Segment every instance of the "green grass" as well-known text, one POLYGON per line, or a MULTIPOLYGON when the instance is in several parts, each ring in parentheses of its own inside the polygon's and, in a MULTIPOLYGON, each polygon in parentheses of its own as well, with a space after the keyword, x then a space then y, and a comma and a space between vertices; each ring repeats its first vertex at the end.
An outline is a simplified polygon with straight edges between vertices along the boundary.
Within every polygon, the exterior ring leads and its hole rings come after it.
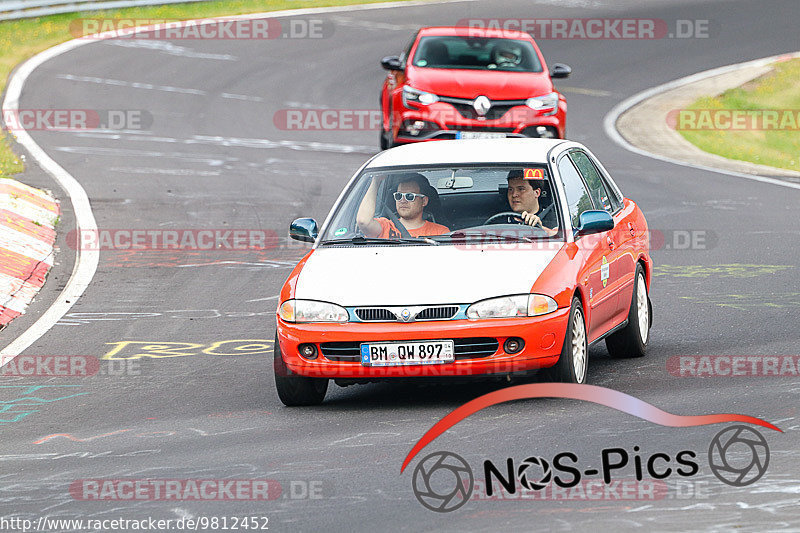
MULTIPOLYGON (((705 151, 723 156, 731 159, 740 160, 791 170, 800 171, 800 129, 787 129, 781 130, 771 130, 743 131, 717 130, 692 131, 678 130, 686 139, 705 151)), ((800 108, 800 58, 775 64, 773 71, 741 87, 729 90, 716 97, 703 97, 692 104, 689 109, 710 109, 761 110, 765 109, 794 110, 795 118, 800 108)))
MULTIPOLYGON (((202 2, 74 13, 0 22, 0 93, 4 92, 9 75, 16 65, 44 50, 74 37, 70 32, 70 24, 73 20, 83 18, 105 18, 160 19, 183 20, 219 16, 304 8, 373 3, 385 2, 389 0, 234 0, 202 2)), ((6 177, 24 171, 24 166, 18 157, 11 150, 6 136, 0 133, 0 177, 6 177)))

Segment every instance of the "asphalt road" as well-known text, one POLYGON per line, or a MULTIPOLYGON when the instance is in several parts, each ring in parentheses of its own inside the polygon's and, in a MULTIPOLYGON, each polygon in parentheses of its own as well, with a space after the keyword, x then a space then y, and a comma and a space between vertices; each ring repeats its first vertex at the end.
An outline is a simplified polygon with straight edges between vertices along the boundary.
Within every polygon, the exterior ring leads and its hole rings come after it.
MULTIPOLYGON (((290 221, 299 215, 323 219, 349 177, 378 148, 376 131, 285 131, 273 125, 276 111, 297 108, 375 109, 383 74, 378 59, 401 51, 415 27, 482 17, 593 17, 710 20, 709 38, 641 40, 540 40, 547 61, 571 64, 574 74, 556 84, 569 99, 568 136, 589 146, 671 246, 653 251, 656 271, 651 290, 655 319, 647 358, 613 362, 602 345, 591 350, 590 384, 612 387, 675 414, 738 413, 762 417, 785 431, 761 430, 772 452, 767 474, 754 484, 740 489, 720 483, 705 460, 711 438, 724 427, 668 428, 599 405, 569 400, 534 400, 497 405, 466 419, 422 451, 448 450, 465 458, 480 478, 483 462, 574 452, 585 466, 598 467, 604 447, 639 448, 641 456, 695 451, 701 469, 695 477, 669 479, 665 498, 630 500, 608 490, 601 498, 497 501, 474 500, 455 512, 440 514, 423 509, 412 494, 411 470, 399 474, 404 456, 431 425, 466 401, 497 387, 491 384, 426 387, 380 384, 342 388, 332 386, 322 407, 285 409, 275 394, 270 361, 276 294, 304 248, 284 241, 274 250, 258 252, 101 252, 100 266, 88 290, 64 319, 24 353, 28 354, 109 356, 118 360, 104 364, 108 375, 82 379, 2 379, 0 407, 0 422, 0 517, 104 519, 265 516, 272 531, 433 530, 495 530, 500 529, 718 531, 800 530, 799 377, 679 378, 667 372, 667 359, 680 355, 798 355, 798 252, 800 244, 798 191, 668 164, 626 152, 605 135, 601 120, 616 103, 645 88, 706 69, 798 49, 796 1, 652 2, 588 0, 533 2, 526 0, 458 3, 313 15, 335 31, 321 39, 136 41, 93 43, 52 59, 30 75, 20 108, 141 110, 153 121, 146 130, 98 133, 32 132, 37 143, 85 187, 101 229, 267 229, 283 237, 290 221), (283 496, 269 502, 77 501, 68 490, 76 479, 273 479, 282 482, 283 496), (703 237, 705 245, 682 248, 686 231, 703 237)), ((1 333, 5 345, 44 310, 71 270, 73 251, 63 238, 73 217, 66 202, 57 268, 30 313, 1 333)), ((32 163, 24 179, 62 193, 32 163)), ((621 480, 635 477, 632 466, 618 472, 621 480)))

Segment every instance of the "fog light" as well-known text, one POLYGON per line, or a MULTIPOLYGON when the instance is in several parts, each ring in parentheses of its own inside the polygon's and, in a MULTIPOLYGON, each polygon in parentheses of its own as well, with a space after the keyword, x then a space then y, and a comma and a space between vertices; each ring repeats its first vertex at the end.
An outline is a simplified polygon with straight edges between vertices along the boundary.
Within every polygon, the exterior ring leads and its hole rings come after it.
POLYGON ((317 358, 317 347, 313 344, 301 344, 298 346, 298 350, 301 356, 306 359, 313 360, 317 358))
POLYGON ((508 354, 515 354, 519 352, 523 349, 524 345, 523 339, 515 337, 511 337, 506 340, 504 344, 504 351, 508 354))

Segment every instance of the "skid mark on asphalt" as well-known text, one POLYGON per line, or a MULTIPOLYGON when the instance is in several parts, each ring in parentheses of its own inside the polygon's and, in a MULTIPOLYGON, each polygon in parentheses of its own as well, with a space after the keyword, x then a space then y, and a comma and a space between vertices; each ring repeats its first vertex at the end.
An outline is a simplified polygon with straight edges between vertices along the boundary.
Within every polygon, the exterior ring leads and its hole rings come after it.
POLYGON ((668 276, 686 278, 706 278, 711 277, 750 278, 765 275, 769 275, 795 268, 795 265, 768 265, 746 264, 721 264, 719 265, 657 265, 653 272, 655 276, 668 276))
POLYGON ((114 46, 129 48, 146 49, 162 53, 168 55, 189 58, 218 60, 231 61, 239 61, 238 57, 227 54, 221 54, 198 52, 190 48, 173 44, 167 41, 163 41, 142 39, 112 39, 104 41, 104 44, 114 46))

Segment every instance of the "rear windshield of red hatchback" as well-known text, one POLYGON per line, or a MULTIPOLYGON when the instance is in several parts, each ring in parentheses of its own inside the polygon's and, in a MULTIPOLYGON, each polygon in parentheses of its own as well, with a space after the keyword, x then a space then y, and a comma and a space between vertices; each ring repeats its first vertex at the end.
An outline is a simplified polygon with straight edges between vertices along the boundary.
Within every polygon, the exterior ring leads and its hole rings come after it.
POLYGON ((523 40, 495 38, 456 36, 426 36, 421 38, 414 57, 413 63, 414 67, 429 68, 491 70, 520 72, 542 72, 542 66, 531 43, 523 40))

